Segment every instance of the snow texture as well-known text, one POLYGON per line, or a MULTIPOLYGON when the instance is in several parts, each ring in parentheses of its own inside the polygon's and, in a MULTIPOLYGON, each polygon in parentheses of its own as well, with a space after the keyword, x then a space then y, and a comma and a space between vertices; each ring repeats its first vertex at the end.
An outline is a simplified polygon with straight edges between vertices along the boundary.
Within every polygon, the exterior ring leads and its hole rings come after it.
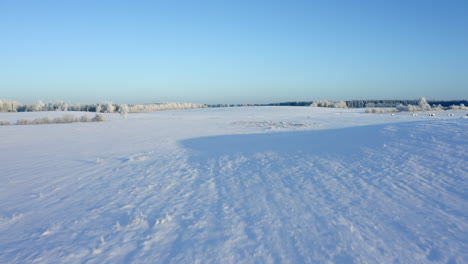
MULTIPOLYGON (((466 112, 454 111, 452 116, 403 113, 389 114, 367 114, 358 109, 334 109, 298 107, 248 107, 244 108, 219 108, 132 114, 125 120, 114 114, 106 115, 107 122, 0 127, 0 263, 452 263, 468 263, 468 202, 467 143, 468 119, 461 118, 466 112)), ((0 113, 0 120, 43 117, 43 113, 0 113)))

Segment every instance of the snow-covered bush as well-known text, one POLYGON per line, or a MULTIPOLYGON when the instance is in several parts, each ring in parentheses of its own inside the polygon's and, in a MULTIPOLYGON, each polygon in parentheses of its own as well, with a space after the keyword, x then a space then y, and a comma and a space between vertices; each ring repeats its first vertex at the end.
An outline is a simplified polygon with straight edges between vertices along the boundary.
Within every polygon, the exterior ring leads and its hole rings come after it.
POLYGON ((467 108, 464 104, 459 104, 461 105, 451 105, 449 108, 449 109, 454 110, 468 110, 468 106, 467 108))
POLYGON ((105 119, 103 115, 97 114, 90 120, 93 122, 100 122, 105 121, 105 119))
POLYGON ((27 125, 29 124, 29 120, 25 119, 21 119, 17 120, 16 124, 19 125, 27 125))
POLYGON ((405 105, 407 106, 400 104, 395 107, 395 108, 397 111, 404 112, 411 112, 420 111, 423 110, 419 107, 414 105, 409 104, 411 105, 405 105))
POLYGON ((5 126, 10 125, 12 124, 8 121, 0 120, 0 126, 5 126))
POLYGON ((91 122, 91 118, 86 115, 82 115, 84 116, 79 117, 79 122, 91 122))
POLYGON ((79 118, 69 114, 67 114, 60 117, 54 118, 52 121, 52 123, 68 123, 79 122, 79 118))
POLYGON ((58 117, 51 119, 48 117, 37 118, 32 120, 22 119, 17 120, 16 124, 19 125, 30 125, 51 124, 62 124, 66 123, 87 122, 100 122, 105 120, 103 116, 101 115, 96 114, 96 116, 92 118, 91 118, 85 115, 79 117, 72 115, 69 114, 58 117))
POLYGON ((398 110, 394 108, 372 108, 370 109, 366 109, 365 113, 389 113, 398 112, 398 110))

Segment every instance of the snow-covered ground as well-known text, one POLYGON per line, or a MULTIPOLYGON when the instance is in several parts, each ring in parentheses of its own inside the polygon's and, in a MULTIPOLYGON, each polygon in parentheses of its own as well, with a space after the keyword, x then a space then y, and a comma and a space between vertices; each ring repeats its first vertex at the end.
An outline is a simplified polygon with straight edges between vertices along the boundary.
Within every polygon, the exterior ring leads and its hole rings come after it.
MULTIPOLYGON (((353 110, 297 107, 244 107, 188 110, 132 114, 125 121, 117 115, 107 115, 108 122, 26 126, 0 126, 0 263, 452 263, 468 263, 468 119, 462 118, 467 111, 439 112, 433 117, 424 112, 415 117, 411 113, 383 114, 365 114, 362 109, 353 110)), ((55 117, 64 113, 0 113, 0 119, 15 122, 19 118, 55 117)))

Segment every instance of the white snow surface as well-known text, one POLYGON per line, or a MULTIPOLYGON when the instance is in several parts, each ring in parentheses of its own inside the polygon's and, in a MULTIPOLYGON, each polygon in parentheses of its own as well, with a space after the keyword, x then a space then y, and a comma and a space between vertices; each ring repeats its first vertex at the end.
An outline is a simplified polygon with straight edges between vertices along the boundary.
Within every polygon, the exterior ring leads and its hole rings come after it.
MULTIPOLYGON (((203 109, 132 114, 125 120, 109 113, 107 122, 24 126, 0 126, 0 263, 451 263, 468 263, 468 139, 468 119, 462 118, 467 111, 437 112, 433 117, 424 112, 415 117, 411 113, 383 114, 365 114, 362 109, 354 110, 299 107, 244 107, 203 109)), ((32 119, 58 113, 0 113, 0 120, 32 119)))

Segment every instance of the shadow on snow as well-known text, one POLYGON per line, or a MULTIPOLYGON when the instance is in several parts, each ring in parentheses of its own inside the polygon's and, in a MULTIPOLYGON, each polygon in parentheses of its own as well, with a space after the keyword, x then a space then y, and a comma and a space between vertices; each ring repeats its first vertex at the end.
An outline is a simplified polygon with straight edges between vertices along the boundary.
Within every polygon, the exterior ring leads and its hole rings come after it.
POLYGON ((282 132, 263 134, 251 134, 229 135, 195 138, 184 140, 180 142, 183 147, 196 151, 195 155, 201 158, 214 158, 226 155, 240 154, 247 155, 265 152, 288 153, 301 153, 305 154, 326 156, 331 155, 345 155, 356 154, 366 148, 381 148, 386 140, 384 135, 382 135, 383 128, 390 125, 386 124, 384 125, 378 125, 326 130, 318 130, 294 132, 282 132))

